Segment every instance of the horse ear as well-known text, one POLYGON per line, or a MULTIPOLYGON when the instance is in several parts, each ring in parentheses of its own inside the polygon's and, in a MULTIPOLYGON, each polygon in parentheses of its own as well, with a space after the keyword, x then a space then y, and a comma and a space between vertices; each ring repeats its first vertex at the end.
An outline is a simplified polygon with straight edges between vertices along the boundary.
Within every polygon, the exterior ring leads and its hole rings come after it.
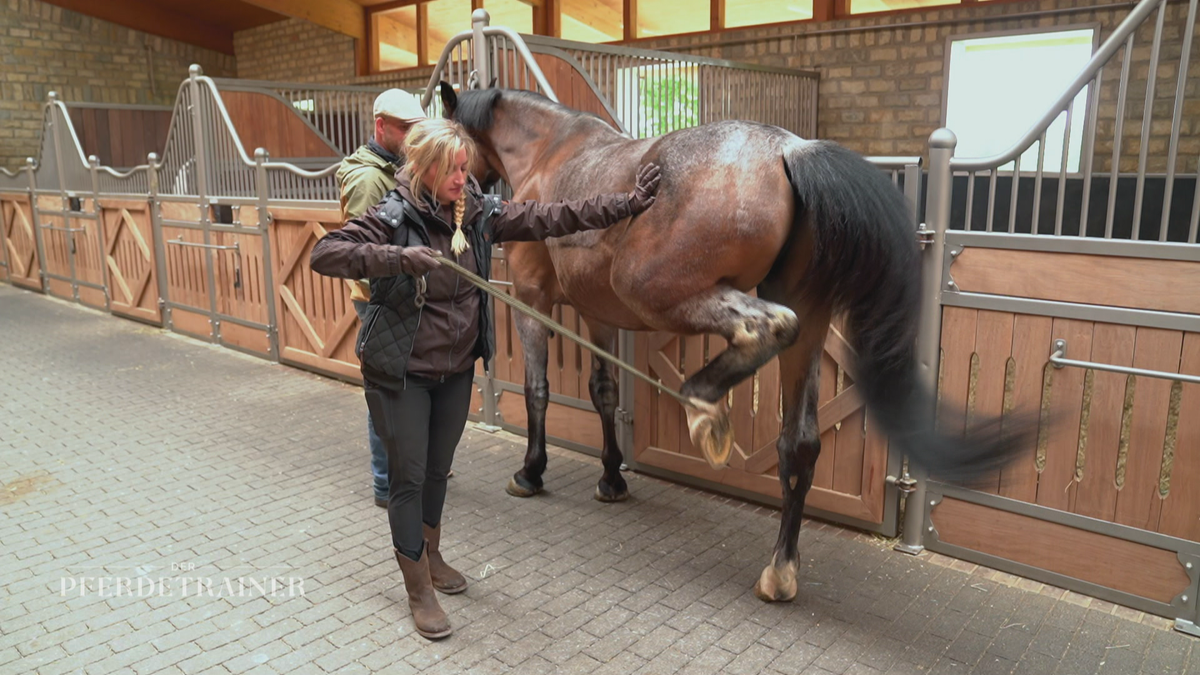
POLYGON ((439 92, 442 100, 444 117, 449 118, 453 118, 457 107, 457 96, 453 89, 452 85, 445 81, 439 82, 439 92))

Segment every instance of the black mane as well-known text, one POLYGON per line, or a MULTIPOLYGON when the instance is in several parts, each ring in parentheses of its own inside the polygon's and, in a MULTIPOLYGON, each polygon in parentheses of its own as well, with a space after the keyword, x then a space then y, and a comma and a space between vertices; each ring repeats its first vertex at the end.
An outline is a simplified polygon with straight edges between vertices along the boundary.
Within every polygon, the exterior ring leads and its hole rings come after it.
POLYGON ((492 127, 494 120, 494 109, 497 103, 502 97, 525 101, 537 107, 541 107, 576 117, 589 117, 600 119, 594 115, 574 110, 552 101, 543 95, 532 91, 493 88, 482 90, 468 90, 458 95, 454 118, 471 132, 486 132, 492 127))

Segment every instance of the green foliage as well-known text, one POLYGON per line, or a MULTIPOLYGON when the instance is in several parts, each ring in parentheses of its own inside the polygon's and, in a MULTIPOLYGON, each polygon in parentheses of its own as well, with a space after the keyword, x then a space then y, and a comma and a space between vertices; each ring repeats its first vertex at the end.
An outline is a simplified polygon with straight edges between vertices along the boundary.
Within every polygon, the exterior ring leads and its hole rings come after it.
POLYGON ((645 72, 640 78, 640 122, 637 136, 643 138, 657 136, 680 129, 698 126, 700 122, 700 111, 699 90, 693 74, 673 75, 659 75, 645 72))

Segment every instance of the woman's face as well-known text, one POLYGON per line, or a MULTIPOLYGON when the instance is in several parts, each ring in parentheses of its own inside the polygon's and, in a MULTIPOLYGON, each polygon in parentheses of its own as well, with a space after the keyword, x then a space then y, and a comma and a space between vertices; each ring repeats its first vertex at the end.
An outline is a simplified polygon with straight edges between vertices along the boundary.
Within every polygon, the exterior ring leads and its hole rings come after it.
POLYGON ((460 148, 455 155, 450 173, 442 183, 436 186, 432 184, 436 179, 437 167, 432 165, 422 179, 426 187, 435 194, 438 201, 443 204, 456 202, 463 195, 468 174, 468 160, 466 148, 460 148))

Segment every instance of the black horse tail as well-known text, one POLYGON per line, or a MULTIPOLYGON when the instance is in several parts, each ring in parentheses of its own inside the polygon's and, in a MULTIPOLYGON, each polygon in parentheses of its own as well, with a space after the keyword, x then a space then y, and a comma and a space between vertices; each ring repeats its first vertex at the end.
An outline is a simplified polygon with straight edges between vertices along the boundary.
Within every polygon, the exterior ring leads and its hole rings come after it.
MULTIPOLYGON (((942 479, 974 483, 1012 459, 1030 432, 1028 421, 1005 420, 1002 434, 999 420, 973 420, 967 438, 952 438, 935 431, 935 393, 918 378, 916 348, 921 299, 920 257, 913 222, 905 198, 882 171, 852 151, 828 141, 797 142, 785 152, 785 165, 797 200, 795 228, 811 226, 815 244, 807 276, 810 288, 833 300, 835 311, 845 311, 856 357, 854 372, 869 412, 908 457, 942 479)), ((943 420, 952 411, 942 410, 943 420)))

